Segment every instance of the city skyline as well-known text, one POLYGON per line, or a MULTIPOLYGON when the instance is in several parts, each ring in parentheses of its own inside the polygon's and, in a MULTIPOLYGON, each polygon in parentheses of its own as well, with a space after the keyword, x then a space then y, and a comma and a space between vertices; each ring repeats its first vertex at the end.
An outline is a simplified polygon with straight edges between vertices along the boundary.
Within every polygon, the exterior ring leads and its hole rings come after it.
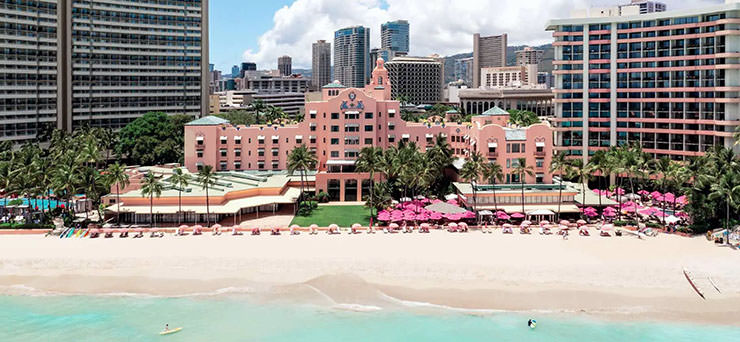
MULTIPOLYGON (((471 35, 477 32, 483 35, 509 34, 509 45, 541 45, 553 41, 544 29, 548 19, 569 17, 570 9, 609 5, 629 1, 595 0, 567 0, 518 2, 512 1, 476 0, 477 4, 457 4, 444 0, 435 0, 425 3, 426 11, 420 12, 412 9, 419 4, 411 0, 363 0, 351 6, 336 0, 279 0, 266 3, 255 3, 232 0, 210 1, 211 24, 211 61, 219 71, 229 70, 231 66, 246 61, 256 62, 259 69, 277 69, 277 57, 284 55, 293 56, 293 69, 311 69, 312 43, 321 39, 332 41, 334 31, 344 27, 360 25, 370 27, 370 48, 381 48, 380 25, 388 21, 407 20, 411 27, 411 54, 425 56, 435 53, 445 56, 472 51, 471 35), (480 8, 493 7, 495 3, 497 16, 481 17, 478 12, 480 8), (462 20, 449 20, 450 13, 459 13, 455 16, 462 20), (251 38, 233 40, 235 36, 251 38), (418 34, 424 39, 414 39, 418 34)), ((721 4, 723 0, 705 0, 695 1, 667 0, 668 10, 706 6, 708 4, 721 4)))

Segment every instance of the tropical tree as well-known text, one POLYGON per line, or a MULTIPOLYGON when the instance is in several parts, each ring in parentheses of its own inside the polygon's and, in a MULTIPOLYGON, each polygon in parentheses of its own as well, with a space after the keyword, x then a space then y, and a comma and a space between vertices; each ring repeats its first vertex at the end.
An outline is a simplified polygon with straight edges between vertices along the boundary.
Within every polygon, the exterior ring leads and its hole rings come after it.
POLYGON ((159 178, 160 177, 155 176, 152 172, 148 172, 144 177, 141 184, 141 189, 142 197, 149 197, 150 201, 150 227, 154 227, 153 204, 153 198, 155 197, 159 198, 161 194, 164 189, 164 187, 159 178))
POLYGON ((549 172, 554 174, 558 174, 560 178, 559 188, 558 207, 556 221, 560 220, 561 209, 562 197, 563 184, 562 183, 570 167, 570 161, 566 158, 566 154, 561 151, 554 153, 550 163, 549 172))
POLYGON ((181 224, 182 212, 182 192, 188 187, 190 182, 193 178, 189 174, 184 172, 182 168, 177 168, 173 170, 173 174, 169 177, 168 182, 178 190, 178 225, 181 224))
POLYGON ((498 163, 494 161, 490 161, 486 166, 483 171, 483 178, 487 180, 491 183, 492 187, 494 206, 494 211, 498 212, 497 202, 496 195, 496 185, 497 181, 503 182, 504 175, 502 166, 498 163))
POLYGON ((425 153, 428 159, 428 160, 435 172, 435 178, 430 186, 434 192, 438 197, 442 197, 446 194, 450 184, 449 180, 445 175, 445 169, 451 165, 453 161, 453 152, 446 138, 442 134, 438 134, 435 138, 434 143, 431 147, 427 149, 425 153))
POLYGON ((305 144, 293 149, 288 157, 288 170, 292 175, 296 170, 300 171, 301 191, 299 198, 299 207, 302 202, 305 190, 304 185, 304 181, 307 171, 315 169, 317 164, 317 160, 315 154, 307 148, 305 144))
POLYGON ((581 184, 582 188, 581 190, 582 196, 582 205, 585 209, 586 205, 585 197, 586 191, 586 185, 592 176, 592 171, 591 166, 585 165, 584 164, 582 159, 577 159, 572 161, 571 176, 575 178, 581 184))
POLYGON ((14 183, 14 180, 19 170, 14 169, 12 162, 4 160, 0 162, 0 188, 3 192, 4 196, 4 202, 3 209, 7 208, 7 199, 8 195, 12 194, 12 187, 14 183))
POLYGON ((525 199, 524 192, 525 186, 526 176, 530 176, 530 177, 534 176, 534 169, 530 166, 526 166, 526 158, 518 158, 517 163, 512 170, 514 174, 518 175, 521 185, 521 195, 522 213, 526 215, 525 208, 525 199))
MULTIPOLYGON (((369 207, 374 208, 373 203, 374 196, 373 196, 375 184, 375 173, 382 171, 380 161, 382 157, 382 148, 377 148, 370 146, 361 149, 357 160, 356 161, 356 171, 361 172, 365 172, 369 174, 370 190, 370 194, 366 201, 369 202, 369 207)), ((371 210, 371 218, 372 216, 372 209, 371 210)))
POLYGON ((462 168, 460 174, 461 178, 469 182, 471 186, 472 190, 473 198, 473 209, 476 214, 477 219, 477 200, 476 193, 477 191, 475 183, 480 179, 484 171, 485 167, 482 155, 476 151, 473 151, 470 156, 466 159, 465 163, 462 168))
POLYGON ((123 187, 124 188, 130 184, 129 176, 126 171, 126 166, 117 162, 116 163, 109 165, 106 171, 107 180, 109 185, 115 184, 116 190, 116 202, 118 206, 118 210, 116 210, 116 222, 120 227, 120 213, 121 209, 120 194, 120 188, 123 187))
POLYGON ((211 165, 205 165, 198 173, 197 178, 197 182, 201 184, 206 194, 206 198, 207 218, 206 216, 207 225, 210 226, 210 219, 209 188, 215 184, 218 176, 211 165))
POLYGON ((73 161, 69 160, 56 167, 52 181, 55 195, 66 202, 65 208, 69 211, 70 210, 70 200, 75 193, 80 177, 79 173, 80 167, 73 161))

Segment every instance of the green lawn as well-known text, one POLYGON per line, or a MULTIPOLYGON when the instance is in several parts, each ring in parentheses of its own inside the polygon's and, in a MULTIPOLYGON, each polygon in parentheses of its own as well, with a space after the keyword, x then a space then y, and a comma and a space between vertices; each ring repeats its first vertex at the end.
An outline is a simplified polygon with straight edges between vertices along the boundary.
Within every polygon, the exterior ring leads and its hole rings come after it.
POLYGON ((349 227, 355 223, 359 223, 364 226, 369 226, 369 210, 363 206, 320 206, 313 210, 311 215, 306 217, 302 216, 295 216, 290 224, 296 224, 302 227, 307 227, 315 223, 321 227, 326 227, 332 224, 336 224, 342 227, 349 227))

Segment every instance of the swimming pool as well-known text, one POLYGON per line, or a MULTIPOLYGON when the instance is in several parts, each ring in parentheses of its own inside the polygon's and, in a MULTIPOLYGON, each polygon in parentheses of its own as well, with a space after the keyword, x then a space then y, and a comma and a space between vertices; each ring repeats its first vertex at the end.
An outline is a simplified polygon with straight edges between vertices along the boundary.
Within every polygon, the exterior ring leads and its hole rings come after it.
MULTIPOLYGON (((22 198, 23 203, 21 204, 35 208, 37 207, 40 209, 45 209, 49 208, 49 204, 52 209, 57 207, 59 205, 64 204, 56 200, 44 199, 32 199, 22 198)), ((0 199, 0 207, 5 207, 6 202, 5 199, 0 199)), ((7 203, 10 203, 13 199, 8 198, 7 203)))

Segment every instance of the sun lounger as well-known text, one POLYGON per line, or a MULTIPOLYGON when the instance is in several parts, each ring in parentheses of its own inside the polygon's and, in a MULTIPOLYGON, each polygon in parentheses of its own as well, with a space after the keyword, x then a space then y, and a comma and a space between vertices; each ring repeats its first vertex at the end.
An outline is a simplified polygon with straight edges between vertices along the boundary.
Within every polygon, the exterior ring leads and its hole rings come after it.
POLYGON ((601 237, 611 237, 611 233, 610 235, 609 233, 605 231, 601 231, 600 234, 601 237))
POLYGON ((590 234, 588 230, 582 229, 579 231, 579 235, 582 236, 590 236, 590 234))
POLYGON ((251 235, 255 236, 256 235, 260 235, 261 232, 259 228, 253 228, 251 232, 251 235))

